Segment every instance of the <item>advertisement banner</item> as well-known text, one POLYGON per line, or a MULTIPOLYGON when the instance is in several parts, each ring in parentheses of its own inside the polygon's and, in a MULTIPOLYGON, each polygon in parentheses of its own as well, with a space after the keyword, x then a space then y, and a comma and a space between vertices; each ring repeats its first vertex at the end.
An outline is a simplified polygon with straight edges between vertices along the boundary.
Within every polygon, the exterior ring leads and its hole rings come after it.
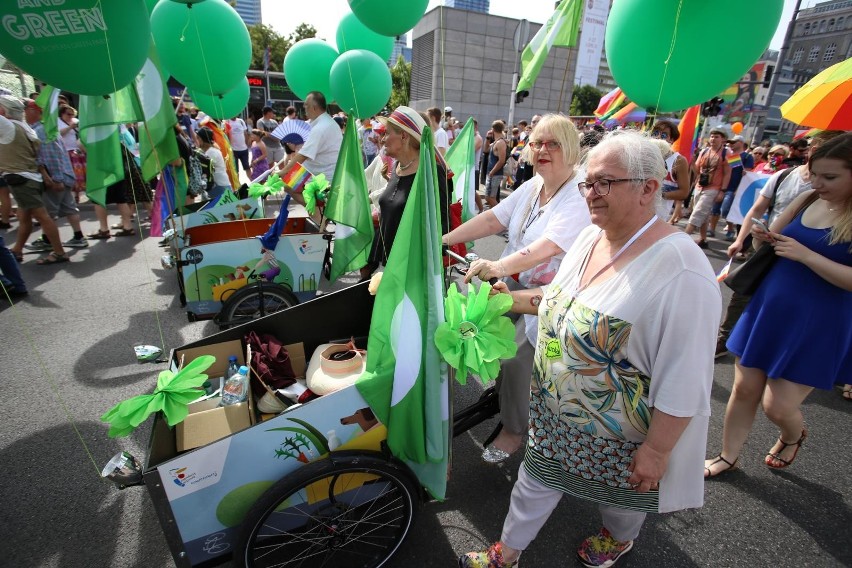
POLYGON ((751 208, 755 201, 758 193, 765 185, 771 175, 752 172, 745 172, 739 185, 729 213, 726 219, 727 222, 739 225, 743 223, 745 216, 751 208))
POLYGON ((580 38, 577 47, 577 61, 574 82, 577 86, 587 85, 596 86, 598 79, 598 75, 605 34, 606 23, 609 9, 609 0, 586 0, 582 23, 580 38))

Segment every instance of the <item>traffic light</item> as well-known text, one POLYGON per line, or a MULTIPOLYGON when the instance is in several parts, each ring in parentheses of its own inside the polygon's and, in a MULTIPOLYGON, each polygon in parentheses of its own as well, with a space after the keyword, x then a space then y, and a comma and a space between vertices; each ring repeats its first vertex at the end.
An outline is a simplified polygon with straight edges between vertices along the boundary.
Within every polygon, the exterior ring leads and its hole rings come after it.
POLYGON ((515 98, 515 103, 517 104, 522 103, 525 98, 529 96, 529 91, 525 90, 522 90, 517 92, 515 98))
POLYGON ((701 111, 701 115, 705 117, 716 117, 721 112, 721 108, 725 101, 719 97, 715 97, 712 99, 702 104, 701 111))

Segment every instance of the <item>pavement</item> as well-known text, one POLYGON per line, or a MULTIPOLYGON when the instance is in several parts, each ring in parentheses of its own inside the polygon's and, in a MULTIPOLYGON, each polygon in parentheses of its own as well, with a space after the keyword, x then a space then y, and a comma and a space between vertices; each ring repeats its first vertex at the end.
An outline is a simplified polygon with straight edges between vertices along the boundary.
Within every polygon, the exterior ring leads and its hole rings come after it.
MULTIPOLYGON (((4 369, 0 405, 0 527, 0 566, 56 568, 118 567, 161 568, 174 566, 148 493, 140 487, 119 491, 98 475, 110 456, 123 449, 143 459, 151 423, 145 424, 127 438, 111 439, 99 417, 120 400, 151 391, 162 365, 139 365, 132 350, 139 342, 175 348, 218 331, 212 322, 189 323, 178 301, 177 273, 160 268, 158 239, 136 236, 94 241, 88 249, 70 250, 71 262, 51 267, 35 265, 36 254, 27 254, 22 268, 31 295, 12 306, 0 299, 0 369, 4 369)), ((740 461, 741 469, 706 483, 704 508, 649 517, 634 549, 618 565, 627 568, 741 567, 852 567, 852 482, 849 447, 852 405, 834 391, 817 391, 803 404, 810 434, 793 467, 773 472, 762 463, 778 432, 760 412, 740 461)), ((495 467, 480 461, 481 442, 496 424, 493 419, 454 439, 452 475, 446 501, 423 504, 408 539, 386 567, 454 566, 457 554, 483 548, 499 537, 521 455, 495 467)), ((592 504, 566 497, 523 557, 524 568, 579 565, 574 558, 578 542, 599 528, 599 515, 592 504)), ((733 357, 726 356, 717 361, 708 455, 719 451, 724 409, 732 385, 733 357)), ((485 258, 497 258, 506 241, 492 236, 477 243, 475 251, 485 258)), ((454 392, 456 408, 473 402, 483 387, 472 381, 454 392)), ((725 262, 724 242, 712 239, 707 255, 717 270, 725 262)), ((83 205, 83 231, 97 229, 92 209, 83 205)), ((354 274, 334 286, 321 282, 324 291, 356 282, 354 274)), ((64 240, 70 237, 67 225, 59 225, 64 240)), ((690 305, 683 305, 681 317, 690 318, 690 305)), ((8 243, 14 239, 14 230, 3 233, 8 243)))

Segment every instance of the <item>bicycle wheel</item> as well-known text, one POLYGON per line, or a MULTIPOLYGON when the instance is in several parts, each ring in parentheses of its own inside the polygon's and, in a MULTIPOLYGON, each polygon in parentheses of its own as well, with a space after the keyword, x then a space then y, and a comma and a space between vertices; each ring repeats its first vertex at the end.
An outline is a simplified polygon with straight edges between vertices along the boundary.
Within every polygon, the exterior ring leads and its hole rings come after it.
POLYGON ((300 303, 290 290, 280 285, 266 283, 261 285, 254 285, 242 288, 230 296, 224 304, 217 318, 220 329, 227 329, 229 326, 247 322, 293 306, 300 303))
POLYGON ((359 452, 347 455, 336 455, 307 465, 282 479, 265 493, 247 513, 234 553, 234 566, 242 568, 302 567, 349 568, 377 568, 384 565, 397 549, 409 532, 419 501, 411 473, 402 465, 387 460, 379 454, 359 452))

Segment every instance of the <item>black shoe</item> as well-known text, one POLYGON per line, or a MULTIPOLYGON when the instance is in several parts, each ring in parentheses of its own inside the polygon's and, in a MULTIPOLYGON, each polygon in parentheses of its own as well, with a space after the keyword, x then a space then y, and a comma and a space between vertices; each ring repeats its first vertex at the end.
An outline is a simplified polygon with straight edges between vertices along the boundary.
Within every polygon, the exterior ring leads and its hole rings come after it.
POLYGON ((0 229, 7 229, 11 228, 11 224, 7 222, 4 222, 0 221, 0 229))
POLYGON ((26 289, 22 290, 14 288, 8 288, 1 292, 0 293, 0 298, 5 299, 7 298, 7 293, 9 298, 13 299, 28 296, 28 292, 26 289))
POLYGON ((725 341, 719 340, 717 343, 715 351, 714 359, 718 359, 730 353, 729 352, 726 346, 725 341))
POLYGON ((702 249, 708 249, 709 245, 706 240, 700 240, 696 242, 697 246, 702 249))

